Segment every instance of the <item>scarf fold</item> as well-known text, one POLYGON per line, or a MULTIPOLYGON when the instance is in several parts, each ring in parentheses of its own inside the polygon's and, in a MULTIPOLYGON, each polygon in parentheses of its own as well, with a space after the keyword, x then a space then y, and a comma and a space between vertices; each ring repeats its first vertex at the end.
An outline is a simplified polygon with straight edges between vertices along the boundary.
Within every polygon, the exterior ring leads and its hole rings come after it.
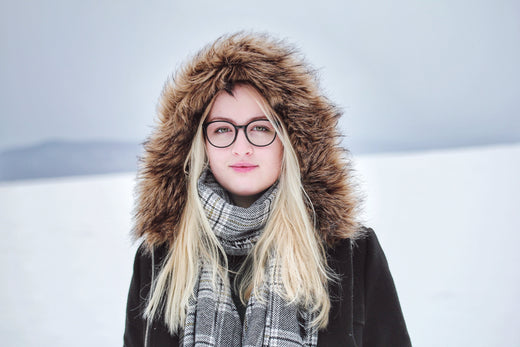
MULTIPOLYGON (((268 261, 266 281, 258 291, 261 297, 251 296, 248 302, 243 326, 233 300, 228 278, 222 280, 218 275, 216 286, 212 284, 213 275, 211 267, 203 262, 200 269, 198 281, 195 286, 194 293, 188 305, 187 316, 181 341, 183 347, 202 346, 250 347, 267 346, 281 346, 288 347, 303 346, 312 347, 316 346, 318 333, 317 328, 311 326, 313 314, 303 310, 295 304, 286 302, 276 291, 282 286, 279 270, 272 261, 268 261)), ((242 208, 232 204, 228 194, 217 182, 209 171, 204 171, 198 182, 199 196, 202 202, 212 229, 228 255, 247 255, 255 245, 261 234, 269 216, 270 210, 277 193, 277 183, 268 189, 259 199, 248 208, 242 208)))

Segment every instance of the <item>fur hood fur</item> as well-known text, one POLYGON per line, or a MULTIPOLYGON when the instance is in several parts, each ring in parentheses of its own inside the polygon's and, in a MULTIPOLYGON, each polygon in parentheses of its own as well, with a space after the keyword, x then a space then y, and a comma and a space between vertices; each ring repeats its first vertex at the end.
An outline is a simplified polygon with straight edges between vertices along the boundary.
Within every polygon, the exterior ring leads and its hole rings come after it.
POLYGON ((324 241, 330 245, 341 239, 355 236, 359 229, 355 218, 357 202, 349 175, 349 167, 345 150, 339 146, 340 135, 337 129, 337 121, 341 114, 340 110, 321 94, 315 74, 293 48, 266 35, 240 33, 221 38, 203 49, 165 84, 158 106, 158 122, 151 136, 144 145, 145 149, 138 175, 134 237, 144 237, 149 246, 172 242, 174 238, 186 201, 188 180, 183 167, 203 112, 216 93, 231 86, 234 82, 244 82, 253 86, 261 93, 283 121, 299 159, 303 186, 313 205, 315 213, 317 230, 324 241))

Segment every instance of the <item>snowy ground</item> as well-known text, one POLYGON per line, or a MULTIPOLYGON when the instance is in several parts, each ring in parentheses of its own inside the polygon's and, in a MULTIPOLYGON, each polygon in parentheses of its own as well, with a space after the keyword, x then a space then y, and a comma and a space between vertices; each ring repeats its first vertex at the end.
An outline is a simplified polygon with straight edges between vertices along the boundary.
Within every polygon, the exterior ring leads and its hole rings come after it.
MULTIPOLYGON (((520 271, 516 268, 520 262, 518 247, 520 243, 520 145, 516 145, 421 153, 367 156, 356 158, 357 175, 366 196, 365 222, 376 230, 390 263, 414 346, 520 346, 520 332, 517 328, 520 317, 520 271)), ((0 332, 3 346, 122 346, 125 302, 135 247, 130 240, 133 174, 119 174, 0 184, 0 260, 3 283, 1 290, 0 332)))

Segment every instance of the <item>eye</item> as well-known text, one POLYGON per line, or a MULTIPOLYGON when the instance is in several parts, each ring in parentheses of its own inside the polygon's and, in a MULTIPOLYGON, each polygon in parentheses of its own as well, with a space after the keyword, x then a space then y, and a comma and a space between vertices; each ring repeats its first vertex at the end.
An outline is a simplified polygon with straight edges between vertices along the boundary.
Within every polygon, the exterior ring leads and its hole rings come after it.
POLYGON ((249 131, 254 132, 260 132, 269 133, 274 131, 271 123, 267 121, 256 121, 250 125, 249 130, 249 131))
POLYGON ((251 128, 253 129, 250 130, 254 131, 267 132, 271 130, 271 129, 268 128, 268 127, 260 125, 257 125, 251 128))
POLYGON ((208 134, 217 135, 229 134, 234 132, 234 128, 232 125, 225 122, 213 122, 215 123, 210 123, 207 129, 208 134))
POLYGON ((231 132, 232 130, 231 131, 230 127, 225 126, 221 126, 214 129, 214 133, 219 134, 228 133, 226 132, 231 132))

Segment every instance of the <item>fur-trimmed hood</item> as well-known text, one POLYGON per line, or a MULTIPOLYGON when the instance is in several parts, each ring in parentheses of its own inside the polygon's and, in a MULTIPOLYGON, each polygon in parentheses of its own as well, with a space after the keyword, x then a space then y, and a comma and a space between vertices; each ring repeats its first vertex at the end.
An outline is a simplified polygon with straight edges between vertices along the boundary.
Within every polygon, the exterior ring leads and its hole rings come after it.
POLYGON ((320 92, 314 71, 306 64, 295 49, 266 35, 240 33, 220 38, 214 43, 204 48, 166 83, 159 102, 157 125, 147 142, 138 175, 137 196, 134 233, 135 237, 144 237, 150 246, 171 242, 175 236, 187 197, 188 180, 183 167, 203 112, 216 93, 237 82, 245 82, 255 87, 278 114, 286 128, 299 160, 303 186, 313 205, 315 213, 317 230, 324 241, 331 245, 340 239, 355 236, 358 231, 356 219, 357 201, 349 175, 349 168, 345 150, 339 146, 340 138, 336 123, 342 112, 320 92))

